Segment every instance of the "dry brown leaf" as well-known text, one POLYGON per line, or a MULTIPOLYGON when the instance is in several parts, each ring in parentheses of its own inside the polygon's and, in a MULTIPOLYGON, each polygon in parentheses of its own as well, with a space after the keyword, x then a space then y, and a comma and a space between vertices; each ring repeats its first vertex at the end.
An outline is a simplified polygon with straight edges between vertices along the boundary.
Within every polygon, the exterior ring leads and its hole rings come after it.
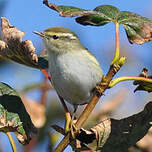
POLYGON ((3 40, 4 41, 0 40, 0 56, 16 62, 22 64, 33 67, 37 68, 41 68, 38 65, 38 57, 35 52, 35 48, 33 45, 32 41, 28 40, 22 41, 23 35, 24 37, 25 32, 19 30, 14 26, 10 25, 9 21, 6 18, 2 17, 1 20, 1 32, 3 40))

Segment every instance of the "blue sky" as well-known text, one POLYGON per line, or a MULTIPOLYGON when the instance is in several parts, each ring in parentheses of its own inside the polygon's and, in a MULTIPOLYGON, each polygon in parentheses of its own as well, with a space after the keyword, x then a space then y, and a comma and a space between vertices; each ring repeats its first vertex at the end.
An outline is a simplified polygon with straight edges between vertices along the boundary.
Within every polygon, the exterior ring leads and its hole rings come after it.
MULTIPOLYGON (((100 63, 103 70, 105 74, 108 70, 108 66, 112 58, 114 49, 114 25, 111 23, 103 27, 99 27, 83 26, 75 22, 74 18, 65 17, 61 17, 54 11, 42 4, 42 0, 7 0, 7 4, 3 14, 4 17, 8 18, 11 24, 17 26, 17 28, 26 32, 24 39, 28 39, 32 40, 37 50, 37 54, 43 47, 42 42, 38 36, 32 33, 33 30, 42 31, 48 27, 57 26, 63 26, 69 28, 73 31, 79 36, 82 43, 96 56, 100 63)), ((125 75, 138 75, 140 71, 143 67, 147 67, 151 70, 152 61, 151 60, 151 42, 145 44, 141 46, 135 44, 133 45, 129 44, 125 33, 122 27, 120 29, 120 41, 122 54, 126 54, 128 57, 127 63, 119 73, 120 74, 116 76, 125 75), (127 48, 128 53, 124 52, 127 48)), ((98 6, 106 4, 113 5, 122 10, 134 12, 139 14, 145 17, 152 19, 151 12, 152 1, 150 0, 138 1, 140 0, 75 0, 54 0, 53 3, 61 5, 69 5, 86 9, 93 9, 98 6)), ((1 74, 0 76, 0 80, 7 83, 15 88, 19 90, 28 84, 41 81, 42 79, 42 74, 38 70, 20 65, 11 63, 6 66, 0 69, 1 74)), ((117 117, 119 117, 119 112, 125 117, 125 113, 130 114, 135 112, 142 108, 145 103, 141 102, 136 102, 136 100, 144 96, 146 99, 150 99, 151 95, 146 93, 140 92, 133 95, 133 88, 132 83, 126 83, 126 82, 116 87, 119 89, 131 85, 131 89, 128 95, 131 99, 130 103, 126 98, 126 104, 122 105, 122 110, 118 109, 117 117), (130 111, 126 110, 126 106, 130 106, 130 111), (123 115, 122 111, 127 111, 123 113, 123 115)), ((28 95, 32 98, 39 99, 39 93, 35 93, 28 95)), ((117 94, 118 91, 114 88, 112 90, 113 94, 117 94)), ((107 95, 105 100, 108 98, 107 95)))

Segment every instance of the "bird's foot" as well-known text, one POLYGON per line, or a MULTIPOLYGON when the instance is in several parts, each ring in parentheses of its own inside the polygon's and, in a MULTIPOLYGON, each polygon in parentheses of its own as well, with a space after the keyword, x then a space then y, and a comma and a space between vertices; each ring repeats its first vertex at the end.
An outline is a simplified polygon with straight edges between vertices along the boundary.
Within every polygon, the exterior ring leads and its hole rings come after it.
POLYGON ((75 139, 77 137, 75 135, 77 132, 78 131, 75 125, 76 120, 72 120, 70 126, 70 131, 72 139, 75 139))

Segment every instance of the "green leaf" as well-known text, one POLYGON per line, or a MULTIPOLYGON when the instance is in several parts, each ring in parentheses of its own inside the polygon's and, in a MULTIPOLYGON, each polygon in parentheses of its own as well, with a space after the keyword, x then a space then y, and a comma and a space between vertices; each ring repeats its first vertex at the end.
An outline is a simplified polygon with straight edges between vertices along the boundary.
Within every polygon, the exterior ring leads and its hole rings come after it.
POLYGON ((82 9, 71 6, 61 6, 63 5, 55 7, 55 10, 60 13, 61 16, 68 16, 72 17, 75 16, 79 16, 83 14, 83 13, 87 13, 89 11, 82 9))
POLYGON ((61 15, 59 16, 66 16, 70 17, 77 16, 76 21, 78 23, 83 25, 102 26, 110 22, 116 23, 116 22, 123 25, 125 29, 128 39, 130 43, 142 44, 144 43, 152 40, 152 21, 148 19, 137 14, 131 12, 123 11, 120 12, 119 9, 111 5, 101 5, 97 7, 93 10, 87 10, 74 7, 70 6, 58 6, 54 4, 50 3, 49 4, 47 0, 43 3, 46 5, 50 8, 56 11, 61 15))
POLYGON ((61 5, 57 6, 57 5, 50 3, 44 3, 50 8, 58 12, 60 16, 69 17, 79 16, 76 20, 77 22, 83 25, 88 25, 99 26, 104 25, 110 22, 116 22, 118 17, 120 13, 120 12, 116 7, 109 5, 102 5, 97 7, 93 10, 89 10, 77 8, 72 6, 65 6, 61 5))
POLYGON ((20 143, 21 142, 23 144, 28 144, 32 136, 32 134, 35 134, 37 130, 36 129, 32 123, 32 122, 29 115, 26 110, 23 103, 22 103, 21 99, 16 91, 6 84, 4 83, 0 83, 0 131, 3 132, 14 132, 16 135, 20 143))
MULTIPOLYGON (((135 88, 134 92, 139 91, 146 91, 150 93, 151 91, 152 93, 152 83, 145 82, 139 81, 134 81, 133 83, 134 85, 138 85, 136 89, 135 88)), ((148 76, 148 69, 144 68, 139 76, 142 77, 144 77, 148 79, 152 79, 152 76, 148 76)))
POLYGON ((121 25, 122 23, 124 27, 128 38, 130 43, 144 44, 142 43, 144 43, 152 40, 152 21, 146 18, 134 13, 130 12, 122 11, 118 21, 121 25))
POLYGON ((93 12, 87 15, 85 14, 81 17, 76 18, 76 21, 81 24, 83 25, 87 25, 100 26, 104 25, 110 22, 117 22, 117 20, 119 16, 120 12, 116 7, 109 5, 102 5, 97 7, 92 11, 93 12))

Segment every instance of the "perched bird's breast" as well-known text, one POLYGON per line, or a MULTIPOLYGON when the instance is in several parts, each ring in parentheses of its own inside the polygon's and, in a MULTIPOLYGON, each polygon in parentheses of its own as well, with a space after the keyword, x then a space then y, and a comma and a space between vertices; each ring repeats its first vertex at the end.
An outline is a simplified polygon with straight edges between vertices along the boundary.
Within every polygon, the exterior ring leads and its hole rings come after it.
POLYGON ((48 55, 50 56, 49 63, 49 68, 52 79, 52 82, 54 87, 60 96, 61 96, 66 100, 72 104, 76 104, 75 105, 88 103, 92 95, 92 91, 95 86, 100 83, 102 76, 102 72, 100 67, 94 56, 92 61, 87 51, 83 52, 78 51, 80 52, 72 53, 68 53, 60 55, 48 55))

